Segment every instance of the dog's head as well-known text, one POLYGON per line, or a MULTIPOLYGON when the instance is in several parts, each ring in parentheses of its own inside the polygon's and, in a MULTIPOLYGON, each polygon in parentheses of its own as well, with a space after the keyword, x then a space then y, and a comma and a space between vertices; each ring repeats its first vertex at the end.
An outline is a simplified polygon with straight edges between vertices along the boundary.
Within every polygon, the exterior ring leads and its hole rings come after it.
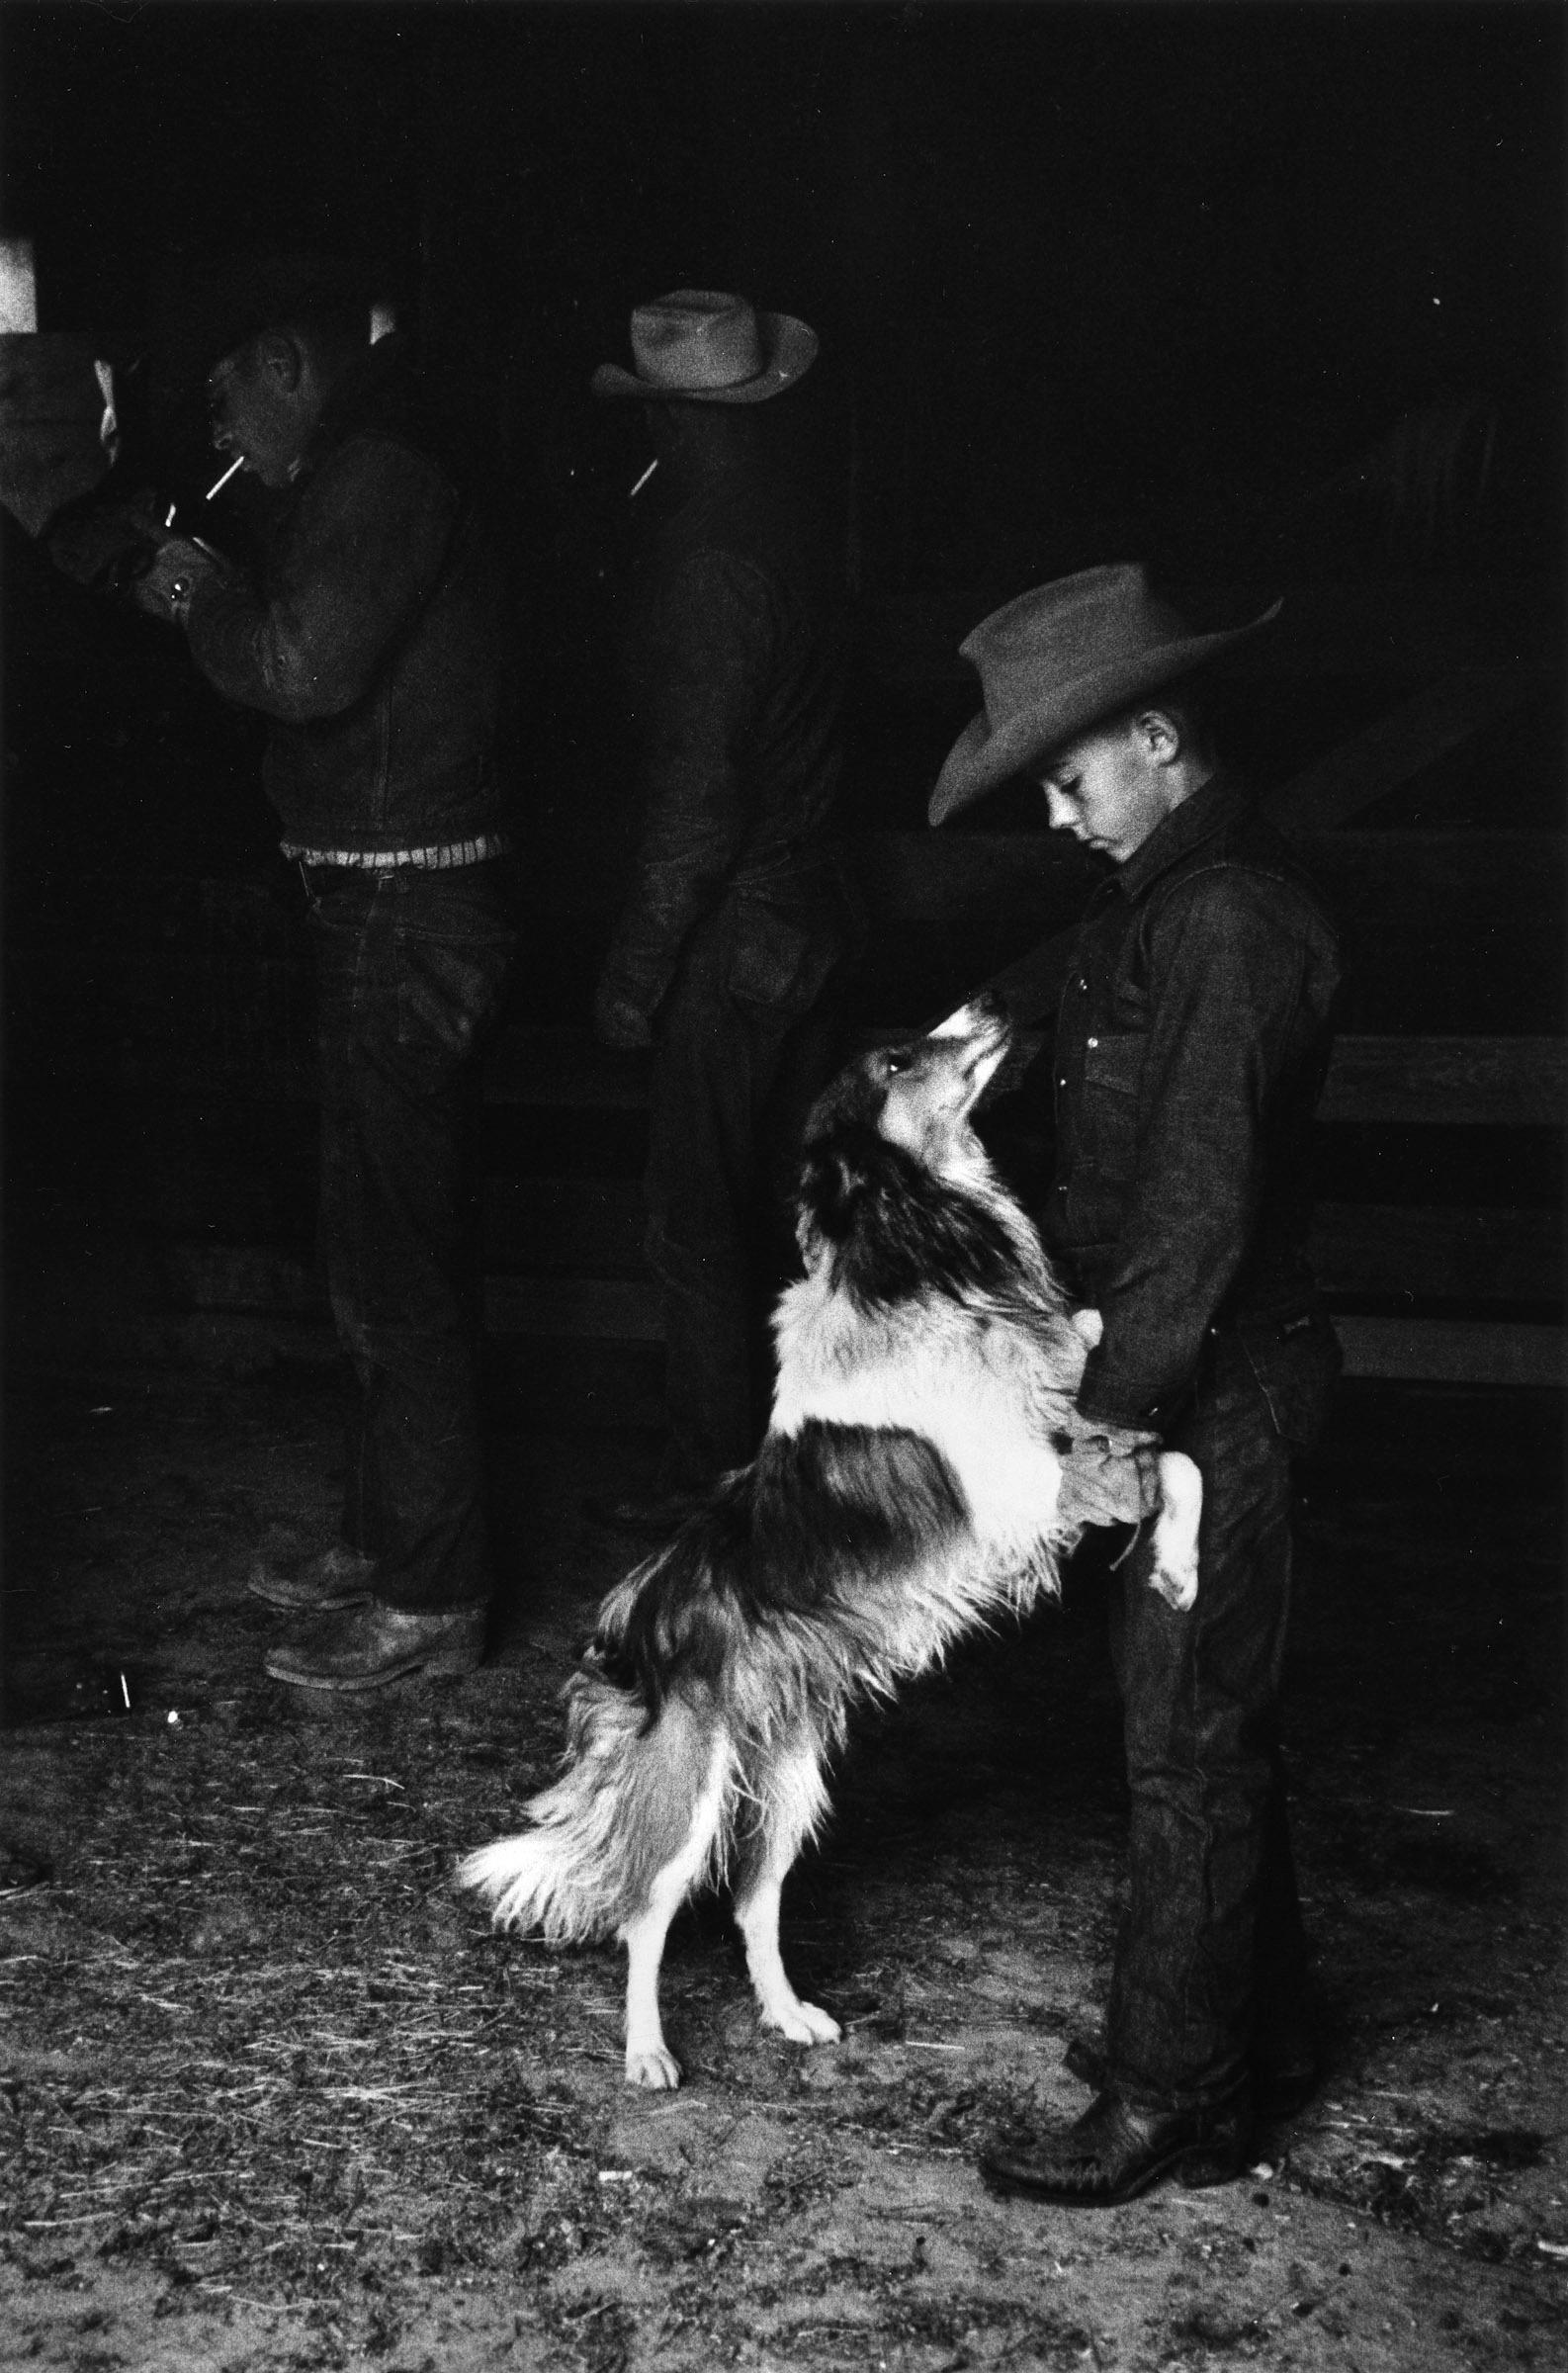
MULTIPOLYGON (((993 1235, 1002 1193, 971 1121, 975 1106, 1007 1052, 1011 1029, 1000 1004, 978 998, 923 1036, 872 1050, 851 1062, 819 1099, 807 1123, 800 1202, 800 1239, 808 1261, 833 1247, 842 1273, 844 1248, 855 1242, 854 1274, 899 1275, 909 1285, 953 1282, 954 1264, 967 1274, 973 1265, 960 1246, 993 1235)), ((1008 1241, 1004 1222, 998 1242, 1008 1241)))
POLYGON ((974 1107, 1004 1057, 1011 1037, 1010 1024, 1000 1003, 982 996, 961 1008, 924 1036, 873 1049, 848 1066, 817 1101, 806 1127, 807 1147, 857 1123, 910 1153, 937 1177, 960 1176, 981 1152, 970 1122, 974 1107))

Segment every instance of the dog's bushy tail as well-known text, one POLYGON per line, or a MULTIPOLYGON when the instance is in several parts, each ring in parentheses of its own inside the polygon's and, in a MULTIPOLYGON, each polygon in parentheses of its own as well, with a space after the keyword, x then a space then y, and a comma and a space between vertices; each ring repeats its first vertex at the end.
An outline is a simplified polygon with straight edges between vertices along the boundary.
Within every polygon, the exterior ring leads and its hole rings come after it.
MULTIPOLYGON (((675 1689, 651 1708, 646 1691, 605 1670, 650 1569, 641 1569, 606 1600, 595 1643, 567 1687, 567 1745, 562 1778, 524 1806, 529 1828, 469 1855, 458 1868, 457 1881, 488 1898, 497 1926, 539 1930, 551 1942, 584 1942, 613 1935, 646 1907, 653 1881, 689 1843, 702 1805, 729 1800, 732 1751, 723 1726, 703 1694, 675 1689)), ((693 1886, 720 1875, 729 1825, 721 1817, 693 1886)))

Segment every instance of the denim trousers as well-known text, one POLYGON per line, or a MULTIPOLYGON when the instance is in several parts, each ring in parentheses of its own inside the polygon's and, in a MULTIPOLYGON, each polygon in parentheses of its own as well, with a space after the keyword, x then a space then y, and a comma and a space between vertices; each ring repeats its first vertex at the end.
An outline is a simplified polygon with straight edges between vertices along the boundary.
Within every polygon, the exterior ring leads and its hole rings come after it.
POLYGON ((429 1611, 487 1600, 491 1586, 478 1395, 479 1284, 467 1151, 484 1036, 497 1011, 516 936, 510 864, 497 860, 453 870, 317 868, 307 872, 317 968, 320 1117, 320 1247, 335 1325, 354 1371, 343 1527, 345 1540, 376 1560, 376 1595, 403 1609, 429 1611))
POLYGON ((1244 2088, 1252 2068, 1300 2066, 1312 2057, 1306 1950, 1288 1832, 1277 1733, 1277 1705, 1291 1590, 1290 1447, 1275 1429, 1268 1398, 1238 1336, 1215 1337, 1194 1401, 1165 1442, 1195 1459, 1204 1483, 1196 1602, 1177 1613, 1147 1585, 1146 1544, 1123 1562, 1111 1604, 1111 1648, 1122 1708, 1130 1805, 1128 1895, 1114 1962, 1105 2035, 1110 2082, 1135 2108, 1181 2109, 1220 2101, 1244 2088))
POLYGON ((754 1456, 766 1426, 772 1388, 770 1315, 779 1290, 799 1266, 794 1239, 794 1195, 807 1114, 840 1059, 841 1033, 837 1003, 830 984, 833 944, 825 936, 781 994, 753 998, 738 988, 737 954, 748 945, 723 915, 698 932, 660 1013, 651 1088, 650 1153, 645 1178, 648 1257, 660 1290, 665 1356, 666 1445, 658 1477, 661 1490, 699 1491, 754 1456))

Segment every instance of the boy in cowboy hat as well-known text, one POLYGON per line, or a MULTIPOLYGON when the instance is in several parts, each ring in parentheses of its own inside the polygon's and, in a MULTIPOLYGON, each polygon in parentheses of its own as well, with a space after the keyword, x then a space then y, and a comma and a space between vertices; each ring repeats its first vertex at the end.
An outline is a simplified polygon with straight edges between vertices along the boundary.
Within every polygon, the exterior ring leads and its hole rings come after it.
POLYGON ((982 2161, 992 2183, 1072 2206, 1130 2199, 1172 2171, 1189 2186, 1225 2180, 1249 2163, 1255 2115, 1288 2115, 1313 2089, 1315 2065, 1274 1721, 1290 1574, 1290 1451, 1311 1438, 1339 1358, 1303 1255, 1307 1131, 1326 1065, 1339 969, 1335 933, 1315 890, 1215 755, 1193 672, 1267 622, 1202 634, 1154 593, 1141 568, 1098 568, 1028 593, 982 622, 962 648, 979 672, 986 706, 947 756, 929 806, 936 825, 1019 773, 1041 783, 1052 825, 1104 853, 1114 868, 1091 896, 1061 990, 1055 1036, 1056 1173, 1044 1233, 1072 1285, 1104 1321, 1079 1392, 1079 1413, 1114 1452, 1158 1438, 1194 1457, 1205 1481, 1196 1604, 1183 1614, 1142 1584, 1136 1554, 1117 1573, 1111 1633, 1131 1796, 1128 1905, 1116 1952, 1103 2047, 1079 2038, 1066 2058, 1096 2095, 1075 2124, 994 2142, 982 2161))
POLYGON ((594 1023, 605 1045, 653 1049, 647 1195, 650 1258, 663 1294, 668 1439, 656 1499, 597 1511, 627 1529, 656 1533, 677 1521, 690 1497, 753 1454, 767 1408, 765 1313, 790 1235, 781 1192, 811 1099, 831 1069, 834 1049, 826 993, 846 946, 852 921, 828 839, 840 771, 839 713, 843 683, 842 577, 834 543, 808 492, 777 468, 762 410, 803 379, 818 351, 807 324, 725 293, 680 289, 631 314, 632 370, 604 364, 591 381, 598 397, 643 405, 658 472, 647 495, 649 542, 634 581, 622 659, 639 749, 640 841, 635 876, 598 983, 594 1023))

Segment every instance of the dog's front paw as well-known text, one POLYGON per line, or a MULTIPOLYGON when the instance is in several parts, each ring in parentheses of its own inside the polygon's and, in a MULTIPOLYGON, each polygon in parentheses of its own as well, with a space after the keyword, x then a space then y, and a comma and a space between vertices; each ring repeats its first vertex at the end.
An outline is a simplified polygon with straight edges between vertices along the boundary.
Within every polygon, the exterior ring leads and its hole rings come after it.
POLYGON ((816 2005, 796 1999, 792 2004, 771 2007, 763 2012, 760 2024, 779 2033, 787 2040, 801 2045, 835 2044, 841 2041, 842 2030, 836 2021, 816 2005))
POLYGON ((675 2090, 681 2082, 681 2066, 662 2045, 653 2049, 626 2051, 625 2080, 630 2085, 653 2090, 675 2090))
POLYGON ((1201 1475, 1194 1463, 1185 1454, 1166 1451, 1159 1458, 1161 1507, 1153 1538, 1150 1585, 1175 1611, 1185 1613, 1195 1604, 1198 1588, 1198 1540, 1203 1495, 1201 1475))
POLYGON ((1198 1577, 1195 1564, 1157 1563, 1149 1577, 1149 1584, 1174 1611, 1185 1613, 1195 1604, 1198 1586, 1198 1577))

